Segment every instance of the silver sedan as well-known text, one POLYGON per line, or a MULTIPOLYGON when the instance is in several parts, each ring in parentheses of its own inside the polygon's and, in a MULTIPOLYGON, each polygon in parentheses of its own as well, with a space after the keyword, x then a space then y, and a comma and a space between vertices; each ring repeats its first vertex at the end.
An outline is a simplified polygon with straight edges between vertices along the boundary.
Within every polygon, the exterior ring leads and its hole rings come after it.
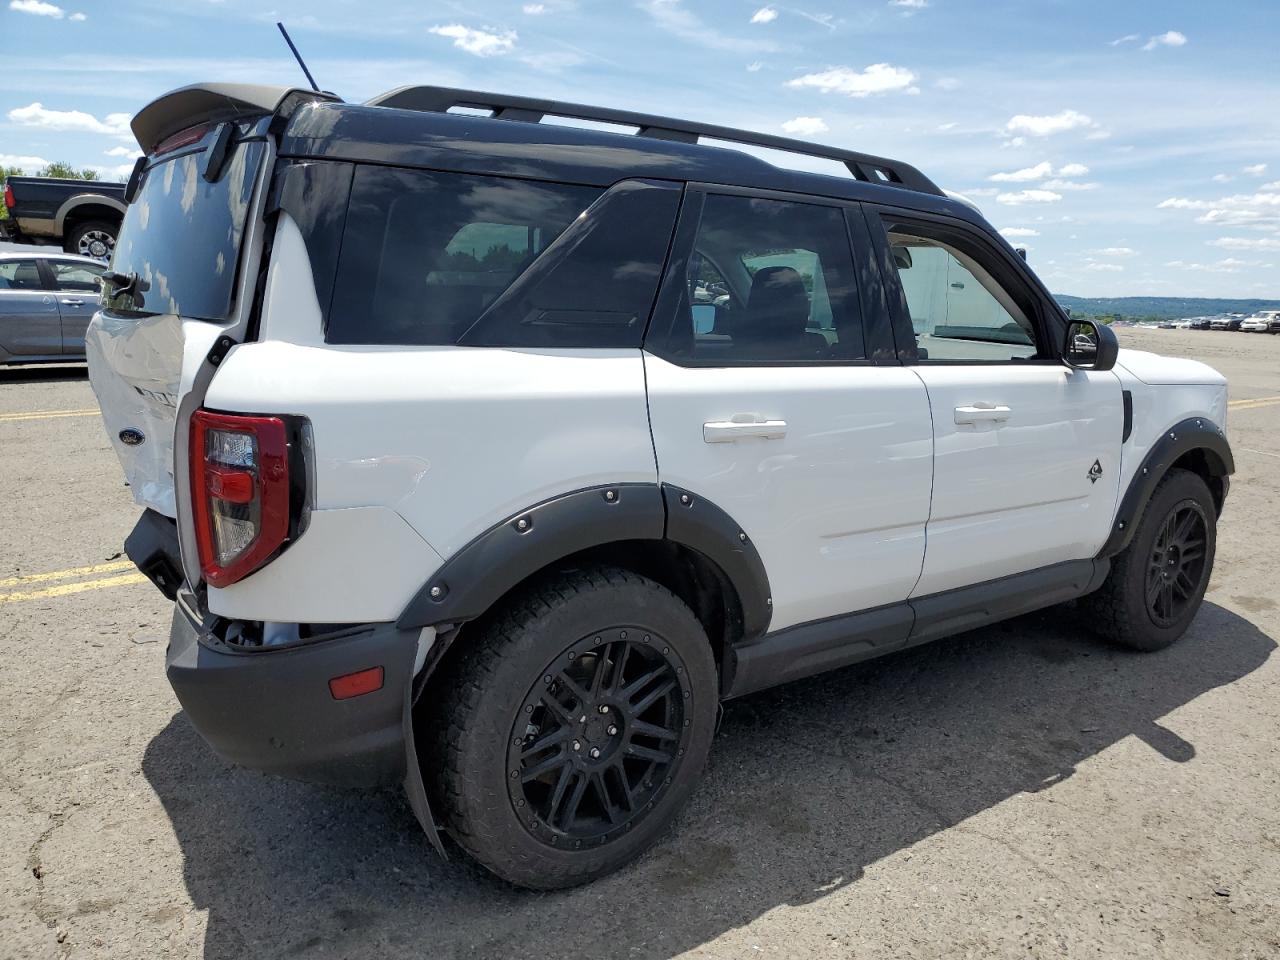
POLYGON ((101 278, 108 266, 101 261, 86 257, 62 253, 53 248, 31 247, 28 252, 15 252, 10 248, 0 253, 0 364, 42 363, 84 360, 84 330, 98 306, 101 278))

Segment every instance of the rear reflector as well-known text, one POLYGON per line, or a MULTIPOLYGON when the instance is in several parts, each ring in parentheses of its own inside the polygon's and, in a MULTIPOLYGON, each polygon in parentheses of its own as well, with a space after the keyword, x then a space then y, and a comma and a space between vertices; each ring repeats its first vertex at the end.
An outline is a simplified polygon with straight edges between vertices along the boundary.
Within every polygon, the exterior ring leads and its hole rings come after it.
POLYGON ((334 699, 339 700, 348 699, 377 691, 383 687, 384 679, 384 669, 381 665, 354 673, 333 678, 329 680, 329 688, 334 699))
POLYGON ((196 541, 203 576, 211 586, 222 587, 238 581, 266 563, 283 546, 289 534, 290 510, 290 485, 286 425, 281 418, 222 414, 201 410, 192 415, 189 453, 196 541))
POLYGON ((6 206, 11 209, 16 206, 16 203, 12 187, 6 180, 4 187, 4 202, 6 206))

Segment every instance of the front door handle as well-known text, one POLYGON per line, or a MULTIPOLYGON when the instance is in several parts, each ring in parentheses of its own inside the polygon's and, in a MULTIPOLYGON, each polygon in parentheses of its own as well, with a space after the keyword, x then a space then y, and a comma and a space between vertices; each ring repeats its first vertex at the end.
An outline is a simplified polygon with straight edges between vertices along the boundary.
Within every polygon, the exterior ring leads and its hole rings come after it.
POLYGON ((703 434, 705 443, 714 443, 731 442, 744 438, 779 439, 785 437, 787 426, 784 420, 765 420, 749 414, 739 414, 727 421, 712 421, 703 424, 703 434))
POLYGON ((81 299, 65 299, 61 301, 64 305, 75 306, 80 306, 84 304, 84 301, 81 299))
POLYGON ((954 422, 958 425, 985 422, 1001 423, 1009 420, 1012 412, 1010 407, 981 401, 968 405, 957 406, 954 411, 954 422))

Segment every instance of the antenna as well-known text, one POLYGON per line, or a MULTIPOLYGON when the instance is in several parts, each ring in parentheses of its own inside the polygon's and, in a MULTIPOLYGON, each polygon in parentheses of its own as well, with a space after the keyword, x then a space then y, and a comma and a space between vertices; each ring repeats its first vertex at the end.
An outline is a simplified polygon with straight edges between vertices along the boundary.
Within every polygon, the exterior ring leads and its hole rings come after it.
POLYGON ((277 26, 306 77, 312 89, 320 93, 320 88, 319 88, 307 67, 303 59, 287 31, 282 22, 277 22, 277 26))

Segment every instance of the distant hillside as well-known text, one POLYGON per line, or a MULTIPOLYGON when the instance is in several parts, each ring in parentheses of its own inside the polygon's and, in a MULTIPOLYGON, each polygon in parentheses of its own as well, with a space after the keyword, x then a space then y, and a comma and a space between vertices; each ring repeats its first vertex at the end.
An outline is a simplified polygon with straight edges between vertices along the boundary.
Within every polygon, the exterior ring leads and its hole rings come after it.
POLYGON ((1280 301, 1253 299, 1234 299, 1155 297, 1086 298, 1055 293, 1055 297, 1065 309, 1084 316, 1117 316, 1135 318, 1177 319, 1198 316, 1209 316, 1225 313, 1238 313, 1251 314, 1264 309, 1280 309, 1280 301))

